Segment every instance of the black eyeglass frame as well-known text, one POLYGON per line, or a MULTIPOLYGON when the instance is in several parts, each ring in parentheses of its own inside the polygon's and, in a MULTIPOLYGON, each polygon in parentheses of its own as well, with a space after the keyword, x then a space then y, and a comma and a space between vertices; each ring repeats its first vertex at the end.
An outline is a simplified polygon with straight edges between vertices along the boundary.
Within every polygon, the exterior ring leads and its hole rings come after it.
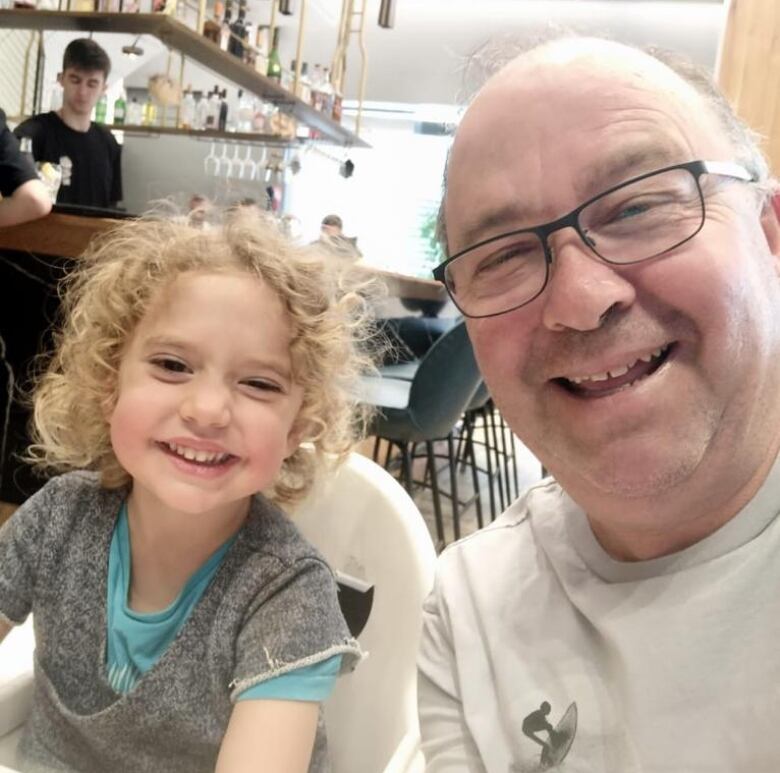
POLYGON ((673 250, 695 237, 703 228, 706 218, 705 200, 699 180, 702 175, 711 174, 750 183, 757 181, 757 177, 739 163, 696 160, 668 166, 628 179, 590 198, 568 213, 552 221, 537 226, 509 231, 483 240, 469 246, 450 257, 433 270, 433 278, 443 283, 456 306, 468 318, 482 318, 501 315, 531 303, 543 292, 549 281, 553 253, 548 241, 549 236, 559 230, 570 227, 574 229, 584 244, 603 261, 612 265, 632 265, 656 258, 673 250), (615 261, 605 257, 596 250, 579 223, 580 213, 595 202, 625 187, 650 177, 680 169, 686 170, 693 176, 701 203, 702 215, 700 224, 692 234, 660 252, 632 261, 615 261), (517 305, 501 311, 488 314, 473 315, 462 309, 449 286, 446 276, 446 266, 469 252, 507 237, 531 232, 538 237, 543 247, 545 258, 545 278, 539 290, 530 298, 517 305))

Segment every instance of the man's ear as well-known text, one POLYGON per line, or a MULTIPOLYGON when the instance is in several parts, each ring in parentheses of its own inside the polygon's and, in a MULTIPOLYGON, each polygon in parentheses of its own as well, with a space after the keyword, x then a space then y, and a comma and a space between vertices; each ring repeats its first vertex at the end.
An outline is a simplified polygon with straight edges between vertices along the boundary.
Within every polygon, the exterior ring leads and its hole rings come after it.
POLYGON ((761 216, 761 226, 768 244, 771 252, 780 264, 780 189, 772 192, 764 206, 761 216))
POLYGON ((59 72, 56 77, 57 83, 61 86, 63 86, 63 72, 59 72))

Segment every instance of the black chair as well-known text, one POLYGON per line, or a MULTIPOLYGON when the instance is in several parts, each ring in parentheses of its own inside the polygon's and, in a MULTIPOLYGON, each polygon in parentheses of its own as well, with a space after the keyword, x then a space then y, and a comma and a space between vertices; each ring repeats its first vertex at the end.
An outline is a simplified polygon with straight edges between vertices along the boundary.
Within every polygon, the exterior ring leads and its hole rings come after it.
MULTIPOLYGON (((399 449, 401 482, 412 496, 416 484, 431 487, 439 548, 446 542, 442 516, 441 496, 451 499, 454 536, 460 538, 460 509, 463 504, 458 498, 457 467, 453 430, 482 381, 464 323, 459 322, 437 340, 417 363, 411 380, 386 375, 363 379, 363 401, 377 409, 369 432, 377 437, 373 459, 378 457, 381 439, 390 443, 385 463, 389 467, 393 446, 399 449), (446 441, 451 491, 443 491, 439 485, 434 444, 438 440, 446 441), (424 456, 427 461, 424 481, 414 481, 412 472, 413 460, 424 456), (417 444, 425 444, 425 454, 416 454, 417 444)), ((475 492, 479 491, 473 445, 471 451, 475 492)), ((475 493, 478 521, 482 520, 480 495, 475 493)))

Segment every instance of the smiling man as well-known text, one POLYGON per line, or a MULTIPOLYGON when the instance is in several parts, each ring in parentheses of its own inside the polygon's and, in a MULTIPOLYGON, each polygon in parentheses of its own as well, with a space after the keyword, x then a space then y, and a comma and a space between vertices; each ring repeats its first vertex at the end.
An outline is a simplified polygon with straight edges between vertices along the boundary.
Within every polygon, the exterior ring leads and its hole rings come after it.
POLYGON ((56 202, 105 208, 114 207, 122 200, 121 149, 111 132, 101 125, 91 121, 92 110, 105 91, 111 63, 107 53, 93 39, 81 38, 70 42, 64 51, 62 72, 57 77, 63 91, 63 104, 59 110, 33 116, 19 125, 14 131, 18 138, 31 137, 34 160, 60 164, 62 171, 62 179, 56 202))
POLYGON ((449 259, 436 271, 464 315, 483 375, 497 404, 514 430, 554 476, 525 492, 496 523, 448 549, 440 559, 435 589, 426 603, 420 665, 420 714, 428 771, 521 771, 552 770, 605 772, 774 771, 780 766, 777 744, 780 613, 780 524, 776 518, 780 496, 780 236, 775 188, 753 139, 705 77, 685 64, 671 68, 651 55, 612 42, 574 38, 547 43, 520 56, 491 78, 464 114, 449 159, 441 225, 449 259), (551 732, 543 749, 524 731, 542 704, 551 732))

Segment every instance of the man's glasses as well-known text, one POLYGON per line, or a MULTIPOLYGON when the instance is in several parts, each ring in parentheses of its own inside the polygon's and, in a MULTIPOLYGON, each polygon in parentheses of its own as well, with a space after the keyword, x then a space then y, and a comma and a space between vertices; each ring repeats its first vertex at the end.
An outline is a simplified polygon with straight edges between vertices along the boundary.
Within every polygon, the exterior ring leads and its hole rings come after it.
POLYGON ((705 219, 705 201, 700 178, 705 174, 747 182, 754 182, 756 178, 740 165, 728 162, 693 161, 668 167, 633 178, 592 198, 557 220, 539 226, 517 230, 487 239, 455 254, 434 270, 434 277, 445 284, 455 304, 465 316, 478 318, 502 314, 529 303, 541 294, 548 282, 553 255, 548 240, 551 234, 563 228, 573 227, 589 249, 606 262, 618 265, 633 264, 663 255, 694 237, 702 229, 705 219))

